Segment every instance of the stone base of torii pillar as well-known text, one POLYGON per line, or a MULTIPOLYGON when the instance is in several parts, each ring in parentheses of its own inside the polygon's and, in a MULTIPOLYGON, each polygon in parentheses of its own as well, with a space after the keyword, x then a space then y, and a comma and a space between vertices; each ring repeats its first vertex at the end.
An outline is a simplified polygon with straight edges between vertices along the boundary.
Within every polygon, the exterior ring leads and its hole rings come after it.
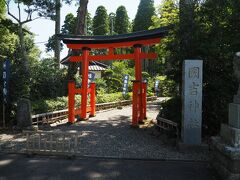
MULTIPOLYGON (((212 150, 211 163, 213 167, 216 171, 221 179, 226 180, 240 180, 240 87, 238 93, 234 97, 233 103, 229 103, 229 115, 228 124, 221 124, 220 136, 212 137, 212 141, 211 148, 212 150)), ((237 52, 233 62, 234 72, 239 82, 240 82, 240 52, 237 52)))

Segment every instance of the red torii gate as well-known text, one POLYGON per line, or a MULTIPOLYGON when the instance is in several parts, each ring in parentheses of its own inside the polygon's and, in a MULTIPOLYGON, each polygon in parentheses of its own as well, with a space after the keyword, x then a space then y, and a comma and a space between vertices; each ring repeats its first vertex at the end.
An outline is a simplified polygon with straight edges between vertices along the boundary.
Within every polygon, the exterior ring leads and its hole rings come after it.
POLYGON ((146 46, 152 45, 160 43, 161 38, 165 36, 168 32, 168 27, 162 27, 157 29, 127 34, 108 36, 81 36, 63 35, 59 35, 59 36, 67 46, 69 49, 76 50, 82 49, 82 55, 78 56, 71 56, 69 60, 72 62, 82 62, 82 87, 76 90, 74 81, 70 81, 68 85, 68 92, 69 96, 68 103, 68 109, 69 113, 68 120, 70 123, 74 123, 75 119, 75 115, 80 115, 81 119, 87 119, 87 112, 90 112, 90 116, 95 116, 95 85, 93 82, 88 89, 88 71, 89 61, 112 60, 128 60, 130 59, 135 61, 135 81, 133 81, 133 96, 132 103, 133 101, 132 112, 132 125, 136 127, 140 121, 141 123, 145 117, 146 119, 146 83, 142 83, 142 59, 157 59, 157 53, 147 53, 141 52, 141 47, 146 46), (126 48, 129 47, 134 47, 134 54, 114 54, 114 48, 126 48), (108 49, 108 55, 90 55, 89 53, 92 49, 108 49), (81 94, 81 108, 76 110, 75 109, 75 94, 81 94), (90 107, 87 106, 87 96, 90 92, 90 107))

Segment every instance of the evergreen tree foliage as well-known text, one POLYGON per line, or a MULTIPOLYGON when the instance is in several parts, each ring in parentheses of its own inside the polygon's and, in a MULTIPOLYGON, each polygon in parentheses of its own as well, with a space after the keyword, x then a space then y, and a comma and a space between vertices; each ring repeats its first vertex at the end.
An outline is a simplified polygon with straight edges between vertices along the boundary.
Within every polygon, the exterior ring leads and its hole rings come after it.
MULTIPOLYGON (((173 44, 177 42, 176 32, 177 32, 179 24, 179 7, 175 0, 164 0, 160 6, 157 9, 156 16, 155 14, 152 18, 153 22, 153 26, 150 27, 150 29, 158 28, 164 26, 171 26, 175 27, 169 32, 168 36, 162 39, 160 44, 156 46, 156 50, 158 53, 158 58, 157 60, 151 68, 153 68, 153 71, 159 74, 165 74, 169 71, 171 71, 172 67, 173 67, 175 62, 173 62, 169 59, 173 59, 169 57, 174 53, 172 51, 175 49, 172 49, 173 44)), ((175 45, 174 48, 176 48, 175 45)))
POLYGON ((0 18, 3 18, 5 16, 6 8, 4 0, 0 0, 0 18))
POLYGON ((105 35, 109 34, 109 24, 107 11, 105 7, 103 6, 99 6, 96 11, 95 15, 93 19, 93 34, 96 35, 105 35))
POLYGON ((133 25, 133 31, 149 30, 148 29, 149 27, 153 25, 153 23, 151 19, 154 14, 155 9, 154 6, 154 0, 141 0, 139 5, 138 8, 137 13, 134 20, 133 25))
POLYGON ((87 17, 86 28, 87 35, 93 35, 93 20, 90 13, 87 13, 87 17))
POLYGON ((220 123, 228 121, 228 103, 232 102, 233 95, 236 94, 237 84, 233 75, 232 61, 235 53, 239 51, 240 44, 239 40, 240 36, 239 6, 239 2, 235 0, 222 1, 212 0, 208 0, 203 4, 199 13, 200 20, 199 21, 200 26, 199 41, 199 53, 204 61, 204 69, 203 78, 204 82, 203 101, 204 104, 203 109, 203 117, 204 123, 208 129, 209 132, 216 134, 220 128, 220 123))
POLYGON ((130 26, 129 19, 126 9, 124 6, 120 6, 116 11, 115 24, 115 29, 114 29, 117 34, 121 34, 128 33, 129 31, 130 26))
MULTIPOLYGON (((63 26, 62 25, 61 33, 66 34, 74 34, 76 27, 76 17, 71 13, 70 13, 66 15, 63 26)), ((46 47, 46 51, 49 52, 54 50, 55 48, 55 35, 54 35, 50 37, 49 37, 48 41, 45 45, 46 47)), ((61 51, 63 46, 63 45, 61 42, 61 51)))
POLYGON ((25 43, 24 25, 34 20, 44 16, 47 17, 51 17, 53 11, 55 10, 51 9, 54 8, 54 3, 51 1, 37 1, 29 0, 13 1, 9 0, 8 2, 4 1, 6 4, 8 15, 12 17, 16 22, 17 26, 17 31, 19 39, 19 44, 20 50, 22 57, 21 63, 18 67, 22 70, 19 73, 20 78, 22 78, 24 83, 21 84, 21 91, 22 93, 19 98, 29 98, 30 96, 30 80, 29 59, 28 54, 25 43), (18 10, 18 15, 14 15, 10 10, 10 3, 15 3, 13 4, 18 10), (22 15, 24 11, 26 13, 26 17, 25 19, 22 15))
POLYGON ((0 45, 0 62, 2 62, 10 55, 15 51, 16 45, 18 43, 18 39, 15 33, 16 33, 16 26, 12 21, 7 19, 5 14, 6 12, 6 7, 4 2, 2 1, 0 1, 0 40, 1 38, 0 45))
POLYGON ((76 27, 76 17, 71 13, 70 13, 66 15, 65 18, 63 26, 62 25, 61 33, 66 34, 74 34, 76 27))
POLYGON ((152 17, 153 25, 151 28, 151 29, 158 28, 163 26, 176 25, 179 23, 179 7, 175 0, 163 0, 161 5, 157 8, 157 14, 152 17))
MULTIPOLYGON (((189 1, 181 0, 179 9, 180 7, 179 23, 165 40, 169 42, 162 41, 164 48, 160 51, 160 55, 164 57, 168 67, 166 73, 167 77, 175 81, 180 90, 179 95, 181 91, 182 64, 184 59, 202 59, 204 67, 203 70, 203 133, 216 134, 219 132, 220 124, 228 121, 228 103, 232 102, 233 95, 236 94, 237 84, 233 75, 232 62, 235 52, 239 51, 240 26, 239 15, 239 3, 235 0, 222 1, 216 0, 208 0, 199 2, 195 1, 189 1)), ((181 99, 176 95, 171 101, 164 105, 163 109, 160 114, 166 118, 178 120, 181 112, 181 99)), ((157 24, 161 23, 162 15, 158 19, 153 18, 157 24)))
MULTIPOLYGON (((64 23, 61 29, 61 33, 70 35, 75 33, 77 18, 71 13, 70 13, 65 16, 65 18, 64 23)), ((55 42, 54 39, 55 35, 49 37, 48 41, 45 45, 46 47, 46 51, 48 52, 53 51, 55 46, 55 42)), ((92 20, 91 15, 89 12, 87 15, 87 33, 88 35, 92 35, 92 20)), ((63 46, 62 42, 61 45, 61 51, 63 47, 63 46)))

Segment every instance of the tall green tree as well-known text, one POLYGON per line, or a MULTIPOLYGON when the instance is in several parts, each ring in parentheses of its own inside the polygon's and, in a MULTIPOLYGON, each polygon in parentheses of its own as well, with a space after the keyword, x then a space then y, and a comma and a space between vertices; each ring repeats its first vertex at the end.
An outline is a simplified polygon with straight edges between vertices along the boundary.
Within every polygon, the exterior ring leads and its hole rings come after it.
POLYGON ((130 24, 128 15, 125 7, 123 6, 119 6, 121 7, 118 7, 116 11, 115 24, 115 31, 117 34, 121 34, 128 33, 130 30, 130 24))
MULTIPOLYGON (((21 60, 19 63, 19 72, 18 70, 19 81, 23 83, 20 84, 19 94, 18 99, 19 97, 18 103, 17 120, 20 126, 22 127, 31 125, 31 114, 30 109, 31 111, 30 96, 30 58, 28 55, 28 50, 25 43, 24 29, 23 26, 28 23, 43 16, 47 14, 49 15, 49 9, 47 8, 41 8, 46 5, 46 1, 42 2, 38 1, 26 0, 13 1, 9 0, 8 2, 4 1, 7 7, 7 11, 9 16, 10 16, 16 21, 17 25, 18 34, 19 40, 19 44, 21 55, 21 60), (18 15, 15 15, 11 12, 10 7, 10 3, 13 3, 16 7, 18 11, 18 15), (27 15, 25 19, 22 15, 23 11, 27 15)), ((53 6, 49 6, 47 7, 51 7, 53 6)))
POLYGON ((160 16, 153 18, 155 25, 159 23, 162 25, 169 25, 168 21, 169 22, 173 23, 174 27, 172 31, 170 31, 169 35, 163 42, 160 46, 163 49, 158 49, 164 62, 165 72, 164 72, 167 76, 167 78, 174 81, 177 91, 173 94, 173 98, 168 102, 163 105, 163 109, 160 113, 161 116, 168 118, 172 120, 180 122, 179 118, 179 114, 181 114, 181 101, 182 77, 182 64, 185 59, 202 59, 200 55, 199 49, 198 38, 197 34, 200 32, 198 28, 198 11, 200 6, 198 6, 198 1, 194 0, 180 0, 178 5, 174 0, 164 0, 163 3, 160 16))
POLYGON ((99 6, 96 11, 95 15, 93 19, 93 34, 96 35, 104 35, 109 34, 109 24, 107 11, 105 7, 103 6, 99 6))
POLYGON ((149 28, 152 29, 158 28, 164 26, 174 25, 170 32, 169 32, 168 36, 162 39, 160 44, 156 46, 156 50, 158 54, 158 58, 157 61, 154 61, 153 66, 151 66, 154 72, 164 75, 174 67, 175 63, 175 57, 173 58, 172 59, 173 53, 172 51, 177 50, 174 44, 178 42, 177 40, 176 33, 178 31, 179 23, 179 7, 176 1, 174 0, 163 0, 161 5, 157 8, 156 14, 152 18, 153 22, 153 26, 149 28))
POLYGON ((152 19, 151 19, 154 14, 155 9, 154 6, 154 0, 141 0, 139 5, 138 8, 137 13, 134 20, 133 25, 133 31, 149 30, 148 29, 149 27, 153 25, 152 19))
MULTIPOLYGON (((76 30, 77 17, 76 17, 71 13, 70 13, 66 15, 63 26, 62 25, 61 33, 64 34, 74 34, 76 30)), ((89 13, 87 13, 86 27, 87 26, 85 29, 87 30, 87 35, 91 35, 92 33, 92 21, 91 14, 89 13)))
POLYGON ((60 63, 60 55, 61 47, 61 43, 57 36, 57 34, 60 34, 61 22, 61 0, 56 0, 55 3, 55 15, 54 19, 55 23, 55 34, 54 38, 55 42, 54 55, 56 62, 57 65, 61 64, 60 63))
POLYGON ((52 6, 50 1, 48 2, 44 2, 42 3, 38 1, 29 0, 25 0, 13 1, 9 0, 11 1, 5 1, 7 8, 8 15, 10 16, 16 21, 17 25, 19 41, 20 49, 22 56, 22 66, 21 66, 23 75, 22 73, 21 75, 24 80, 25 78, 25 82, 22 86, 22 91, 21 96, 24 97, 29 97, 29 91, 30 93, 29 84, 29 58, 27 54, 27 50, 25 46, 24 34, 24 30, 23 26, 28 23, 39 18, 44 17, 51 16, 49 12, 53 6, 52 6), (10 7, 10 3, 14 3, 14 4, 17 8, 18 11, 18 15, 14 15, 11 11, 10 7), (26 17, 25 19, 22 15, 24 11, 26 13, 26 17))
POLYGON ((180 46, 182 53, 183 51, 182 58, 183 59, 195 59, 198 57, 197 46, 198 39, 195 38, 197 38, 197 34, 196 34, 198 30, 197 19, 197 8, 199 4, 197 0, 180 0, 179 5, 179 9, 180 13, 179 14, 180 24, 179 28, 180 46))
MULTIPOLYGON (((166 73, 169 79, 173 79, 177 84, 181 84, 182 63, 185 58, 203 59, 203 133, 217 134, 220 128, 220 124, 227 121, 228 117, 228 103, 232 102, 232 98, 237 89, 237 84, 233 75, 233 68, 232 62, 235 52, 239 51, 240 42, 239 41, 240 36, 239 3, 235 0, 221 1, 217 0, 197 1, 182 0, 180 3, 179 27, 169 35, 175 38, 168 43, 167 42, 164 52, 166 49, 165 59, 169 64, 170 67, 166 73)), ((175 96, 171 101, 164 105, 161 115, 167 118, 177 120, 181 111, 181 99, 175 96)), ((159 17, 158 21, 160 22, 161 18, 159 17)))
MULTIPOLYGON (((70 13, 66 15, 65 18, 64 22, 62 26, 61 31, 62 34, 66 34, 70 35, 75 34, 76 29, 77 17, 76 17, 71 13, 70 13)), ((55 48, 55 41, 54 39, 55 35, 49 37, 48 41, 45 45, 46 47, 46 51, 49 52, 54 50, 55 48)), ((87 21, 86 25, 87 35, 92 35, 92 20, 91 15, 89 12, 87 15, 87 21)), ((61 51, 62 49, 63 45, 61 42, 61 51)))
MULTIPOLYGON (((61 30, 61 33, 66 34, 74 34, 76 27, 76 17, 71 13, 70 13, 65 16, 65 18, 64 23, 61 30)), ((56 43, 55 42, 55 35, 54 35, 50 37, 49 36, 48 42, 44 45, 46 46, 46 50, 47 52, 54 51, 56 43)), ((59 50, 62 50, 62 46, 63 46, 61 43, 61 49, 59 50)))
MULTIPOLYGON (((140 0, 140 3, 138 7, 137 13, 133 22, 133 32, 137 31, 148 30, 150 26, 154 25, 153 24, 152 17, 155 13, 154 2, 154 0, 140 0)), ((144 71, 148 72, 149 74, 153 74, 151 67, 151 65, 149 64, 153 63, 147 60, 143 60, 142 66, 144 71)), ((147 51, 150 49, 147 47, 142 49, 144 50, 142 51, 147 51)))
POLYGON ((71 13, 70 13, 66 15, 65 18, 64 23, 61 30, 61 33, 66 34, 74 34, 76 27, 77 18, 71 13))
POLYGON ((201 33, 198 33, 199 41, 199 50, 204 61, 204 69, 203 78, 204 82, 203 95, 203 120, 205 125, 210 133, 216 134, 220 128, 220 124, 223 122, 227 122, 228 116, 228 103, 232 102, 233 95, 236 94, 237 86, 233 73, 232 61, 235 53, 239 50, 240 42, 237 40, 240 36, 239 27, 240 29, 239 12, 239 3, 235 0, 221 1, 213 0, 209 0, 202 4, 199 14, 198 13, 201 33))
POLYGON ((0 0, 0 40, 1 38, 0 45, 0 60, 2 61, 14 52, 16 48, 17 40, 18 39, 16 35, 13 31, 16 26, 11 20, 7 19, 5 13, 6 13, 6 9, 5 2, 2 0, 0 0))

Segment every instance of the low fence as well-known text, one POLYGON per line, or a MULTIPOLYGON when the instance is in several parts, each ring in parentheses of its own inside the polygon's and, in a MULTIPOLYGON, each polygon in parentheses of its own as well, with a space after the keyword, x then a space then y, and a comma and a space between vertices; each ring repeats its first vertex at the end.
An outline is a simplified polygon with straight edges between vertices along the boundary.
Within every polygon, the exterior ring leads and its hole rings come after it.
MULTIPOLYGON (((34 115, 33 114, 32 119, 33 125, 45 124, 49 124, 60 121, 67 118, 68 116, 68 109, 63 109, 65 110, 62 110, 51 112, 34 115)), ((97 111, 114 108, 121 106, 126 106, 132 104, 132 100, 125 100, 123 101, 114 102, 106 103, 96 104, 96 111, 97 111)), ((157 97, 155 96, 150 96, 152 97, 147 97, 147 101, 152 101, 157 100, 157 97)))
POLYGON ((55 122, 60 121, 67 118, 68 116, 68 111, 67 109, 63 109, 65 110, 61 110, 52 112, 45 113, 34 115, 32 115, 32 121, 33 125, 46 124, 54 123, 55 122))
POLYGON ((159 130, 163 130, 171 133, 174 133, 177 137, 178 139, 180 136, 179 127, 178 123, 172 121, 161 117, 157 117, 157 124, 154 124, 159 128, 161 129, 159 130))
POLYGON ((82 134, 75 132, 60 132, 40 131, 35 131, 37 132, 31 131, 25 131, 22 133, 26 134, 27 139, 26 140, 26 153, 30 154, 34 154, 61 155, 65 155, 70 156, 78 153, 79 141, 80 135, 82 134))

